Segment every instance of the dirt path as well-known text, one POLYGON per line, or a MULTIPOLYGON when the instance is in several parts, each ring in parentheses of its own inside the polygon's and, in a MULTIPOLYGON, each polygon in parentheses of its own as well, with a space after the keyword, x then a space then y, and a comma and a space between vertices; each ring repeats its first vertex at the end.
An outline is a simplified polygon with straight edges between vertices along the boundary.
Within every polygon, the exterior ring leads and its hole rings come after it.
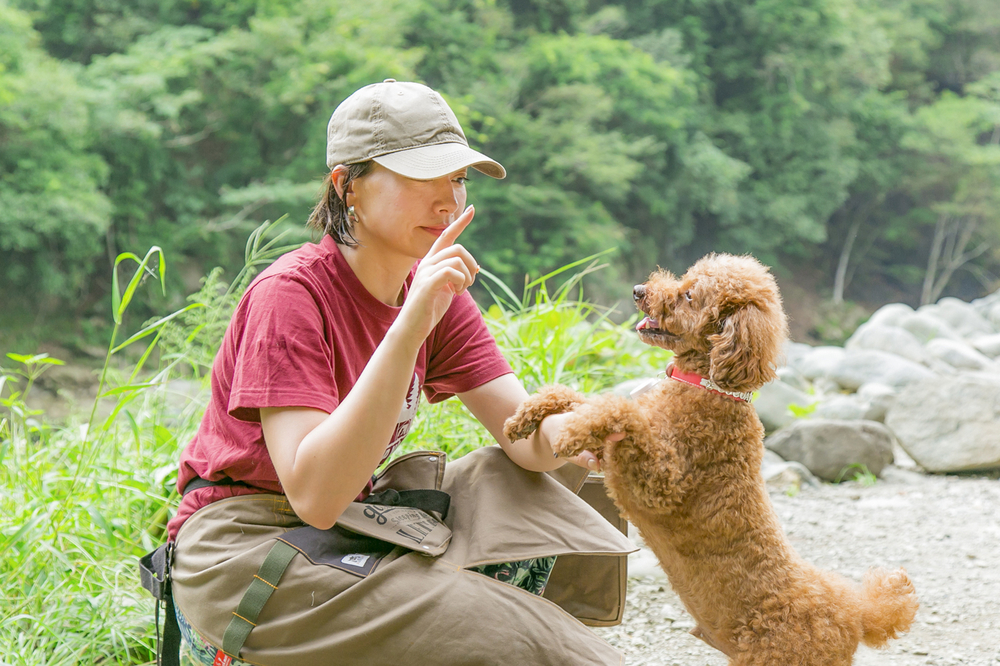
MULTIPOLYGON (((892 467, 874 486, 864 487, 855 483, 804 488, 794 496, 772 491, 771 498, 794 547, 811 562, 859 581, 868 566, 905 567, 914 581, 921 604, 913 630, 882 652, 860 647, 854 663, 861 665, 1000 665, 1000 481, 986 478, 926 476, 892 467)), ((686 633, 694 625, 648 551, 642 550, 630 562, 630 588, 625 620, 619 627, 595 630, 610 642, 624 650, 628 666, 726 666, 724 657, 686 633)))

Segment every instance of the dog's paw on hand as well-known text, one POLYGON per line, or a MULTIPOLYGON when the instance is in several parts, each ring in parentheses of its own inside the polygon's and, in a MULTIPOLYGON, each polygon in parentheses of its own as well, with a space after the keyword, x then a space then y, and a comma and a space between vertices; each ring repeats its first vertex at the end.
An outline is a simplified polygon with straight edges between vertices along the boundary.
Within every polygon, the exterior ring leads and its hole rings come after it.
POLYGON ((570 458, 578 455, 589 449, 585 444, 575 437, 567 436, 565 432, 561 432, 550 444, 554 454, 558 457, 565 458, 570 458))
POLYGON ((534 420, 523 414, 520 408, 514 416, 507 419, 504 424, 504 436, 511 442, 526 438, 535 432, 539 426, 540 420, 534 420))
POLYGON ((521 404, 517 409, 514 415, 507 419, 504 424, 504 435, 512 442, 529 437, 536 431, 545 417, 553 413, 546 404, 534 396, 521 404))

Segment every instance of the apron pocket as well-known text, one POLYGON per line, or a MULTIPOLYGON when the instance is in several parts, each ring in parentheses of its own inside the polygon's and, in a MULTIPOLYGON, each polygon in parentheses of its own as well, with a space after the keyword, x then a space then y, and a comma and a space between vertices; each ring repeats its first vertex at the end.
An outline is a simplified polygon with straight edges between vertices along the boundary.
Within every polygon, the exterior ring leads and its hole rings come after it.
POLYGON ((294 529, 277 538, 297 550, 313 564, 330 566, 361 577, 366 577, 375 569, 379 562, 395 548, 394 544, 372 537, 352 532, 336 525, 328 530, 322 530, 309 526, 294 529))

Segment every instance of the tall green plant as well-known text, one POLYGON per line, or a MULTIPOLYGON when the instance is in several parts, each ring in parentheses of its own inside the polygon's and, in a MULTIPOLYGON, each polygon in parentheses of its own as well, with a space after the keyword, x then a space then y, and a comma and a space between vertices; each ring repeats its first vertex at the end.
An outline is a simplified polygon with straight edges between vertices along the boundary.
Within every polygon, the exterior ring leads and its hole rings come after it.
POLYGON ((26 401, 37 378, 59 360, 40 355, 6 354, 17 366, 0 370, 0 547, 0 664, 41 664, 146 663, 153 659, 152 601, 138 585, 135 560, 163 539, 167 520, 179 501, 175 485, 179 448, 193 435, 204 409, 204 396, 179 400, 170 380, 185 366, 200 367, 204 352, 197 343, 199 333, 229 319, 231 301, 238 298, 258 268, 292 247, 279 244, 284 234, 268 237, 275 224, 265 223, 252 233, 247 244, 244 268, 224 293, 225 300, 197 299, 171 314, 148 321, 128 335, 127 313, 145 280, 152 278, 162 291, 165 287, 165 257, 157 246, 141 257, 125 252, 116 259, 112 305, 113 330, 99 380, 98 394, 87 416, 72 418, 62 427, 46 423, 43 411, 30 408, 26 401), (168 332, 173 340, 187 341, 158 356, 154 352, 168 332), (143 340, 146 346, 127 362, 123 352, 143 340), (127 280, 119 281, 119 267, 132 263, 136 267, 127 280))

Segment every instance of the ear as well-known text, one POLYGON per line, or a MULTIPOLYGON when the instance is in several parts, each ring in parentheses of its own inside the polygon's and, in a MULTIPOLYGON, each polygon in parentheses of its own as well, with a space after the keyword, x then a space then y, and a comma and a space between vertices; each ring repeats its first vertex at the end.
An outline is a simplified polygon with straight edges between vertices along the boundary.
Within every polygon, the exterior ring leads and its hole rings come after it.
POLYGON ((773 315, 762 310, 755 304, 747 303, 726 318, 721 332, 707 338, 712 345, 710 353, 710 378, 723 389, 742 392, 756 390, 776 377, 776 363, 783 337, 782 328, 773 315))
MULTIPOLYGON (((345 192, 344 182, 346 179, 349 171, 347 166, 338 163, 332 170, 330 175, 330 179, 335 189, 338 196, 341 200, 344 200, 345 192)), ((348 188, 347 192, 351 192, 351 184, 348 184, 348 188)))

